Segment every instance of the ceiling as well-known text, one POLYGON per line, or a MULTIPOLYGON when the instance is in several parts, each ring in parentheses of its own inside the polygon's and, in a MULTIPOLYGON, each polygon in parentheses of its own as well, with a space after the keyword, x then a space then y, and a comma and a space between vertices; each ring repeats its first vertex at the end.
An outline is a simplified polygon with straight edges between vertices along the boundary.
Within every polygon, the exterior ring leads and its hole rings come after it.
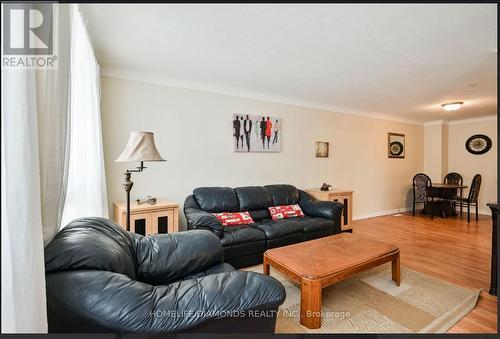
POLYGON ((126 4, 80 4, 103 74, 176 86, 293 104, 342 112, 415 122, 464 119, 497 114, 497 6, 493 4, 320 4, 313 5, 297 4, 278 5, 252 4, 212 5, 126 4), (439 105, 453 101, 465 101, 459 111, 446 112, 439 105))

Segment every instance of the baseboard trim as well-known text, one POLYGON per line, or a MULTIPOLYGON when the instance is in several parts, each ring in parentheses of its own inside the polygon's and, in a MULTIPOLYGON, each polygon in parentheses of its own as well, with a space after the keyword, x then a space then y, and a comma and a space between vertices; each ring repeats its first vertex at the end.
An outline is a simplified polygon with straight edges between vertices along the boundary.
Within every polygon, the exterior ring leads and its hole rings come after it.
MULTIPOLYGON (((478 210, 478 214, 481 215, 486 215, 491 216, 491 210, 478 210)), ((471 208, 471 213, 474 214, 475 214, 475 209, 473 208, 471 208)), ((463 210, 463 212, 466 216, 466 206, 463 210)), ((457 208, 456 211, 457 212, 459 213, 459 208, 457 208)))
MULTIPOLYGON (((371 218, 376 217, 389 215, 411 211, 412 211, 412 207, 405 207, 407 208, 402 208, 390 210, 379 211, 367 213, 359 215, 355 215, 353 216, 353 220, 359 220, 371 218)), ((478 211, 480 215, 487 215, 491 216, 491 211, 489 210, 480 210, 478 211)), ((474 211, 471 212, 474 214, 474 211)), ((456 210, 459 211, 459 209, 456 210)))
POLYGON ((478 213, 483 215, 487 215, 491 216, 492 215, 491 210, 478 210, 478 213))
POLYGON ((355 215, 353 216, 353 220, 358 220, 371 218, 375 217, 388 215, 406 212, 412 210, 412 208, 410 207, 405 207, 407 208, 402 208, 390 210, 379 211, 367 213, 359 215, 355 215))

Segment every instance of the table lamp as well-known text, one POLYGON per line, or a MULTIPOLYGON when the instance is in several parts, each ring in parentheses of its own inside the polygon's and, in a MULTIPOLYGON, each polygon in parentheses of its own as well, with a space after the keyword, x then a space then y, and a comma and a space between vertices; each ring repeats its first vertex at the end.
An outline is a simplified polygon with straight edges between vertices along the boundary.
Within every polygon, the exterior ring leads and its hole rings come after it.
POLYGON ((140 166, 133 169, 128 170, 124 173, 125 179, 123 186, 126 192, 127 201, 126 204, 127 211, 126 212, 126 228, 128 232, 130 229, 130 194, 133 184, 131 180, 131 173, 136 172, 141 172, 147 167, 144 167, 144 162, 161 161, 166 161, 159 153, 156 147, 154 139, 154 134, 151 132, 143 132, 131 131, 128 142, 125 148, 118 158, 114 161, 119 162, 140 162, 140 166))

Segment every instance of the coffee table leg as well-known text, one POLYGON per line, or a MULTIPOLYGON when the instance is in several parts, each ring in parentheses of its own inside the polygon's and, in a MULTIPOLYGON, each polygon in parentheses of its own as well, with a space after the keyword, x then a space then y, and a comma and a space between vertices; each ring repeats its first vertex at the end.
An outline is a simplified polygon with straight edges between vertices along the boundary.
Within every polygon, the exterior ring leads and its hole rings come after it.
POLYGON ((264 254, 263 263, 263 274, 266 275, 270 275, 270 269, 267 259, 267 258, 264 254))
POLYGON ((319 280, 315 280, 301 279, 301 297, 300 320, 301 325, 311 329, 315 329, 320 328, 321 324, 321 301, 322 291, 321 284, 319 280))
POLYGON ((397 286, 400 286, 400 279, 401 281, 400 274, 400 255, 399 250, 394 256, 392 260, 392 280, 396 282, 397 286))

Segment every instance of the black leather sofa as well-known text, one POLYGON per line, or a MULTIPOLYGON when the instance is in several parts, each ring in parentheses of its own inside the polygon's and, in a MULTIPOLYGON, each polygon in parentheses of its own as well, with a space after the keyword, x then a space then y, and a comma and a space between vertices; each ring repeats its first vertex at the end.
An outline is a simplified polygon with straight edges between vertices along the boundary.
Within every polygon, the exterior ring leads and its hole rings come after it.
POLYGON ((57 235, 45 248, 46 287, 47 292, 48 332, 113 332, 136 333, 193 332, 261 332, 274 333, 277 307, 285 300, 285 290, 280 282, 271 277, 251 272, 236 271, 231 265, 222 262, 223 252, 219 239, 211 232, 199 230, 147 237, 127 232, 110 220, 99 218, 85 218, 75 220, 62 230, 57 235))
POLYGON ((343 204, 329 201, 319 201, 306 192, 298 189, 291 185, 269 185, 265 186, 253 186, 233 188, 225 187, 204 187, 196 188, 191 195, 186 198, 184 205, 184 213, 186 217, 189 229, 208 229, 218 236, 224 249, 224 261, 238 268, 262 263, 263 253, 266 249, 282 246, 335 234, 341 232, 340 220, 343 204), (212 213, 248 211, 256 223, 240 227, 225 227, 212 213), (298 204, 306 216, 302 218, 293 218, 273 221, 267 207, 298 204))

